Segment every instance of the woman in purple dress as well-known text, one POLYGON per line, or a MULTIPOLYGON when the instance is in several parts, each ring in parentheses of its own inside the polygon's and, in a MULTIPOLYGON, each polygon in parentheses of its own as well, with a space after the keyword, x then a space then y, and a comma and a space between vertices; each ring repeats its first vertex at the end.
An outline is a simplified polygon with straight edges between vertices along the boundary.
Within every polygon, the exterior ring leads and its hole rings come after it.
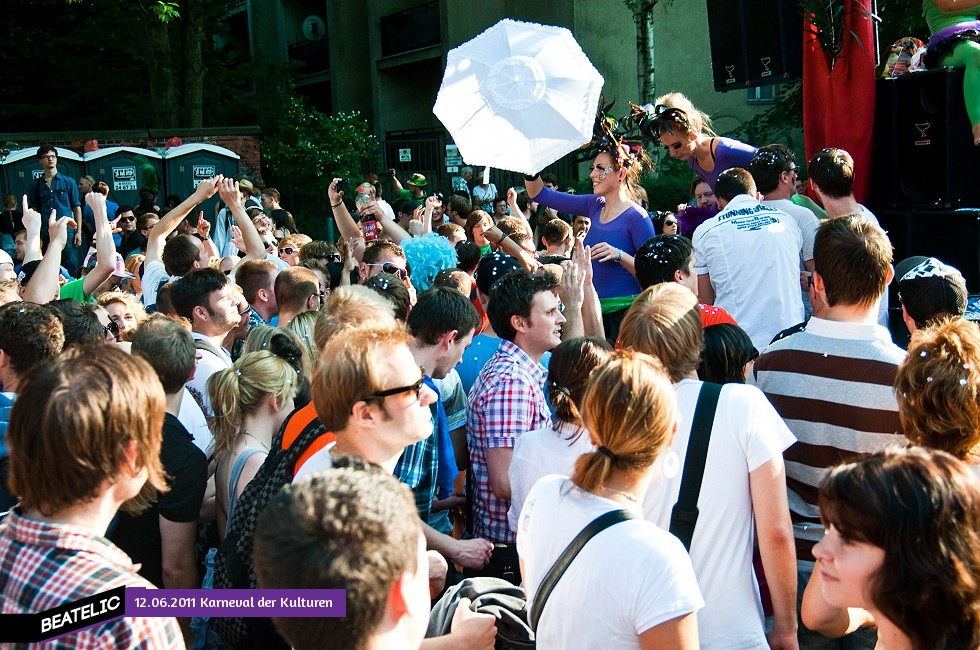
POLYGON ((696 108, 687 97, 680 93, 670 93, 657 99, 654 106, 647 105, 643 107, 633 106, 633 118, 647 137, 655 141, 659 139, 671 157, 684 161, 714 189, 716 181, 721 172, 734 167, 746 168, 756 151, 755 147, 730 138, 716 136, 711 127, 710 118, 696 108))
POLYGON ((641 147, 627 142, 601 114, 597 124, 597 134, 602 134, 594 143, 599 149, 590 171, 593 193, 584 195, 562 193, 545 187, 539 176, 526 177, 526 190, 529 196, 540 205, 565 213, 589 217, 592 223, 583 243, 590 247, 594 266, 593 281, 601 303, 606 339, 615 342, 621 320, 641 289, 634 275, 633 255, 656 231, 646 210, 634 201, 642 172, 651 167, 650 159, 641 147))

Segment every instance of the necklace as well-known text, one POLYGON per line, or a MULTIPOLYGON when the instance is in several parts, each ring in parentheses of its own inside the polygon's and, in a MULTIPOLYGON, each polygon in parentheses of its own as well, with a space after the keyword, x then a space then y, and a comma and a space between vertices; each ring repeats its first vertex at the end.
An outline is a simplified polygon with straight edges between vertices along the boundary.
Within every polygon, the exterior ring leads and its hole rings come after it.
POLYGON ((603 486, 602 489, 607 492, 619 495, 625 498, 634 503, 638 503, 639 499, 634 495, 628 492, 620 490, 615 489, 607 486, 603 486))
POLYGON ((246 430, 242 430, 242 432, 246 436, 250 438, 257 443, 263 449, 268 453, 270 452, 269 446, 264 443, 246 430))

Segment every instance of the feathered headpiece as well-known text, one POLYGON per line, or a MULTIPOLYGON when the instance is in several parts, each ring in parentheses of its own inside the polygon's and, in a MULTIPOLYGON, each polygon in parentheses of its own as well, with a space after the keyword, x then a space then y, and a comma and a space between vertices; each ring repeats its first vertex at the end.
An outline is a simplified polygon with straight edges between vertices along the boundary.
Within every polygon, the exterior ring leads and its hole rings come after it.
POLYGON ((679 108, 662 105, 655 106, 649 103, 642 106, 635 105, 631 101, 630 106, 631 111, 627 119, 628 123, 636 128, 646 137, 654 141, 658 141, 661 132, 674 133, 675 128, 683 132, 691 132, 691 126, 689 118, 686 112, 679 108))
POLYGON ((608 153, 621 167, 629 167, 637 161, 643 152, 643 148, 638 144, 639 134, 628 125, 629 116, 618 120, 609 114, 614 102, 606 103, 602 97, 595 121, 592 141, 583 146, 580 151, 579 161, 587 160, 594 157, 600 153, 608 153))

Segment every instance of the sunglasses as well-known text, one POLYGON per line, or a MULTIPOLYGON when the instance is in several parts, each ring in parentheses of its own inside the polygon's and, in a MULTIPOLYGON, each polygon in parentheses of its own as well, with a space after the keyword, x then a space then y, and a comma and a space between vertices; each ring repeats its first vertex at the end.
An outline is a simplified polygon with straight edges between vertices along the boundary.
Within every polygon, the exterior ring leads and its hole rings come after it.
POLYGON ((330 254, 318 255, 314 256, 315 259, 323 260, 329 262, 341 262, 342 260, 340 253, 328 253, 330 254))
POLYGON ((667 219, 663 221, 664 226, 672 226, 677 225, 677 221, 673 219, 667 219))
POLYGON ((416 401, 420 399, 421 394, 424 384, 424 375, 416 382, 410 385, 393 388, 375 392, 364 399, 382 399, 386 397, 407 392, 414 392, 416 401))
POLYGON ((380 266, 383 272, 395 275, 400 279, 404 281, 409 276, 406 270, 390 262, 380 263, 364 263, 368 266, 380 266))
POLYGON ((124 216, 119 218, 119 222, 131 222, 136 220, 137 219, 133 216, 124 216))
POLYGON ((118 338, 119 332, 119 328, 118 324, 114 321, 109 320, 109 323, 103 326, 104 336, 110 334, 114 337, 118 338))
POLYGON ((293 254, 297 252, 297 249, 290 247, 284 247, 279 250, 280 254, 284 254, 289 255, 293 254))

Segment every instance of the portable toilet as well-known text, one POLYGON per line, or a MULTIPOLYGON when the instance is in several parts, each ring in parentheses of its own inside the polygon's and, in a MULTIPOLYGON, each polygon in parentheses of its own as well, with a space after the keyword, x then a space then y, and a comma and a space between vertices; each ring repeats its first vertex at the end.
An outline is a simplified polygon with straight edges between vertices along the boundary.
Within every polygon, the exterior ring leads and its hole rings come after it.
POLYGON ((94 177, 96 181, 105 182, 109 188, 108 199, 120 205, 128 205, 135 208, 140 202, 140 188, 147 187, 157 192, 156 205, 162 206, 164 199, 161 191, 163 187, 163 163, 162 156, 153 150, 129 146, 118 146, 105 148, 85 153, 83 157, 85 173, 94 177))
MULTIPOLYGON (((192 194, 201 181, 211 178, 219 174, 233 178, 238 176, 240 156, 232 150, 207 143, 190 143, 170 148, 164 154, 164 160, 167 195, 175 194, 183 200, 192 194)), ((197 210, 203 210, 206 218, 213 223, 216 215, 216 206, 221 202, 217 192, 213 197, 199 206, 197 210)))
MULTIPOLYGON (((36 156, 37 152, 36 146, 12 151, 0 164, 0 179, 2 179, 3 194, 14 194, 18 198, 17 205, 20 210, 21 196, 29 193, 34 184, 34 180, 43 176, 43 168, 36 156)), ((77 181, 80 175, 84 174, 81 156, 72 150, 56 147, 56 152, 58 156, 58 172, 77 181)))

